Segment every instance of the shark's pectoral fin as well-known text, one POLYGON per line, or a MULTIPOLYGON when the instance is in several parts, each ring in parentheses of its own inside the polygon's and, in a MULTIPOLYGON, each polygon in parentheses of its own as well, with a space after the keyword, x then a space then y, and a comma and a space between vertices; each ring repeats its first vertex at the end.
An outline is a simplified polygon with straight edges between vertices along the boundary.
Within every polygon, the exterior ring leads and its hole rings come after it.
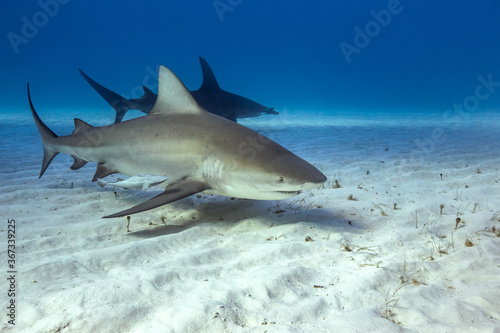
POLYGON ((107 176, 119 172, 105 165, 105 163, 99 163, 98 162, 96 171, 92 180, 92 182, 94 182, 98 179, 103 178, 107 176))
POLYGON ((121 217, 141 212, 155 208, 178 200, 200 192, 208 189, 209 187, 203 182, 193 180, 189 180, 170 185, 160 194, 142 203, 131 208, 111 215, 105 216, 102 218, 110 218, 121 217))
POLYGON ((74 159, 74 163, 73 164, 70 168, 73 170, 75 170, 79 169, 89 162, 78 157, 72 155, 73 159, 74 159))

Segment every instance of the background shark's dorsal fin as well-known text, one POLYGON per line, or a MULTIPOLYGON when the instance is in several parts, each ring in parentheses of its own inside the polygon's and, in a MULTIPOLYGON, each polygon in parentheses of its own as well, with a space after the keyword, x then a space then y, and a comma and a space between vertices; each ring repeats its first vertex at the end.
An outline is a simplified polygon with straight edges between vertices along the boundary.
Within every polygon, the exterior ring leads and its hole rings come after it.
POLYGON ((159 70, 158 87, 158 96, 155 104, 149 115, 167 114, 176 113, 199 113, 204 111, 197 103, 184 85, 176 75, 171 70, 164 66, 160 66, 159 70))
POLYGON ((213 72, 207 62, 201 57, 199 57, 200 63, 202 68, 203 80, 200 90, 205 89, 205 90, 209 90, 220 89, 220 88, 216 79, 213 72))

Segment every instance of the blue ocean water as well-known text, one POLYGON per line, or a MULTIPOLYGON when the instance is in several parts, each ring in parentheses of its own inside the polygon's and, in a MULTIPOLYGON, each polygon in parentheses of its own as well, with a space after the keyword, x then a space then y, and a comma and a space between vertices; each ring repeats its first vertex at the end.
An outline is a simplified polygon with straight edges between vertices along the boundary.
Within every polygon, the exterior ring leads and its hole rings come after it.
POLYGON ((426 1, 396 0, 366 1, 308 1, 218 0, 152 1, 103 1, 49 0, 31 1, 21 0, 14 2, 3 2, 0 6, 0 45, 2 57, 0 64, 0 96, 3 112, 27 109, 26 82, 30 82, 36 107, 46 109, 57 107, 108 108, 106 104, 80 76, 78 67, 104 85, 125 96, 138 97, 143 83, 155 90, 157 68, 161 63, 172 69, 190 89, 197 89, 201 83, 201 72, 198 57, 203 56, 211 66, 222 88, 276 108, 370 113, 377 110, 396 112, 451 112, 455 115, 498 109, 500 104, 500 28, 498 21, 500 6, 496 1, 456 1, 448 0, 426 1))
MULTIPOLYGON (((500 215, 500 56, 500 4, 494 0, 333 0, 299 1, 227 0, 137 1, 18 0, 0 2, 0 198, 4 221, 17 220, 19 259, 18 327, 27 326, 32 331, 98 331, 112 326, 117 331, 236 331, 268 325, 277 331, 338 329, 364 331, 414 330, 459 331, 466 324, 477 331, 492 331, 498 322, 498 243, 490 230, 500 215), (158 65, 170 67, 192 91, 201 85, 200 55, 209 62, 222 88, 275 108, 281 113, 238 121, 277 142, 321 170, 328 178, 323 187, 284 201, 257 203, 220 197, 199 196, 133 216, 130 234, 124 223, 100 218, 141 203, 159 192, 158 188, 141 192, 102 187, 91 181, 96 170, 95 162, 71 171, 72 156, 60 153, 38 180, 44 150, 28 104, 25 83, 29 82, 34 105, 47 126, 60 136, 73 133, 73 118, 81 118, 96 127, 113 123, 114 111, 79 74, 79 67, 98 82, 127 98, 140 97, 143 84, 156 91, 158 65), (475 244, 473 248, 461 244, 470 237, 475 244), (460 214, 463 225, 454 224, 460 214), (388 304, 395 311, 388 317, 388 304)), ((126 117, 144 115, 136 110, 126 117)))

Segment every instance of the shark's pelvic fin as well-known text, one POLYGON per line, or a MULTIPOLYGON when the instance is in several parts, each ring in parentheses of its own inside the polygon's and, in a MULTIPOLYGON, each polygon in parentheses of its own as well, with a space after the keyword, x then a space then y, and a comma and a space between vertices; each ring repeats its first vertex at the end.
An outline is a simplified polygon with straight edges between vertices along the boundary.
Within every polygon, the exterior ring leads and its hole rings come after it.
POLYGON ((137 213, 155 208, 192 195, 208 189, 208 186, 203 182, 191 180, 181 182, 170 185, 160 194, 142 203, 131 208, 111 215, 105 216, 102 218, 110 218, 121 217, 137 213))
POLYGON ((42 140, 43 147, 44 153, 42 165, 40 173, 39 178, 43 175, 48 166, 53 159, 59 152, 56 150, 51 148, 51 143, 53 143, 58 136, 46 126, 39 117, 34 108, 31 98, 30 93, 29 84, 28 82, 27 87, 28 98, 31 110, 33 116, 40 135, 42 140))
POLYGON ((96 171, 92 180, 92 182, 94 182, 101 178, 103 178, 107 176, 119 172, 105 165, 105 163, 99 163, 98 162, 96 171))
POLYGON ((152 116, 160 114, 170 114, 174 113, 193 114, 197 114, 201 112, 205 112, 198 104, 181 81, 179 79, 172 71, 164 66, 160 66, 159 71, 159 81, 158 96, 155 104, 148 116, 152 116))
POLYGON ((203 78, 202 86, 201 84, 200 90, 219 90, 220 88, 218 83, 213 72, 207 62, 202 57, 198 57, 201 65, 203 78))

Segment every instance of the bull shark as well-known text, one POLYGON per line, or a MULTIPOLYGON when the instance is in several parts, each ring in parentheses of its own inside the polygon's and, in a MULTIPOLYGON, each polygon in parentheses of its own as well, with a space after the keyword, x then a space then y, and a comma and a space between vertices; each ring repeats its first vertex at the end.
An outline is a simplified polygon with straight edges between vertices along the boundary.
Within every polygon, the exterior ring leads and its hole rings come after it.
MULTIPOLYGON (((243 118, 256 117, 262 114, 271 114, 275 115, 280 114, 272 108, 269 108, 262 105, 249 99, 226 91, 220 88, 213 72, 207 62, 201 57, 199 57, 203 75, 203 81, 201 87, 197 90, 189 91, 199 105, 205 110, 236 122, 238 118, 243 118)), ((147 114, 151 111, 156 101, 157 97, 149 88, 143 86, 144 94, 141 98, 127 99, 112 91, 104 87, 92 79, 79 68, 81 74, 84 78, 116 111, 115 123, 121 122, 128 110, 139 110, 147 114)))
POLYGON ((295 196, 302 191, 320 187, 326 180, 325 175, 312 165, 275 142, 248 128, 202 109, 176 75, 163 65, 159 68, 159 94, 154 106, 148 115, 108 126, 94 127, 75 117, 75 129, 71 135, 58 136, 43 123, 34 108, 28 83, 28 98, 32 114, 42 140, 44 154, 39 179, 43 175, 53 158, 60 153, 70 154, 75 159, 71 169, 79 169, 89 162, 97 162, 97 167, 92 182, 116 172, 130 176, 144 174, 168 177, 161 185, 166 188, 162 193, 133 207, 104 217, 111 218, 126 216, 155 208, 200 192, 238 198, 265 200, 278 200, 295 196))

